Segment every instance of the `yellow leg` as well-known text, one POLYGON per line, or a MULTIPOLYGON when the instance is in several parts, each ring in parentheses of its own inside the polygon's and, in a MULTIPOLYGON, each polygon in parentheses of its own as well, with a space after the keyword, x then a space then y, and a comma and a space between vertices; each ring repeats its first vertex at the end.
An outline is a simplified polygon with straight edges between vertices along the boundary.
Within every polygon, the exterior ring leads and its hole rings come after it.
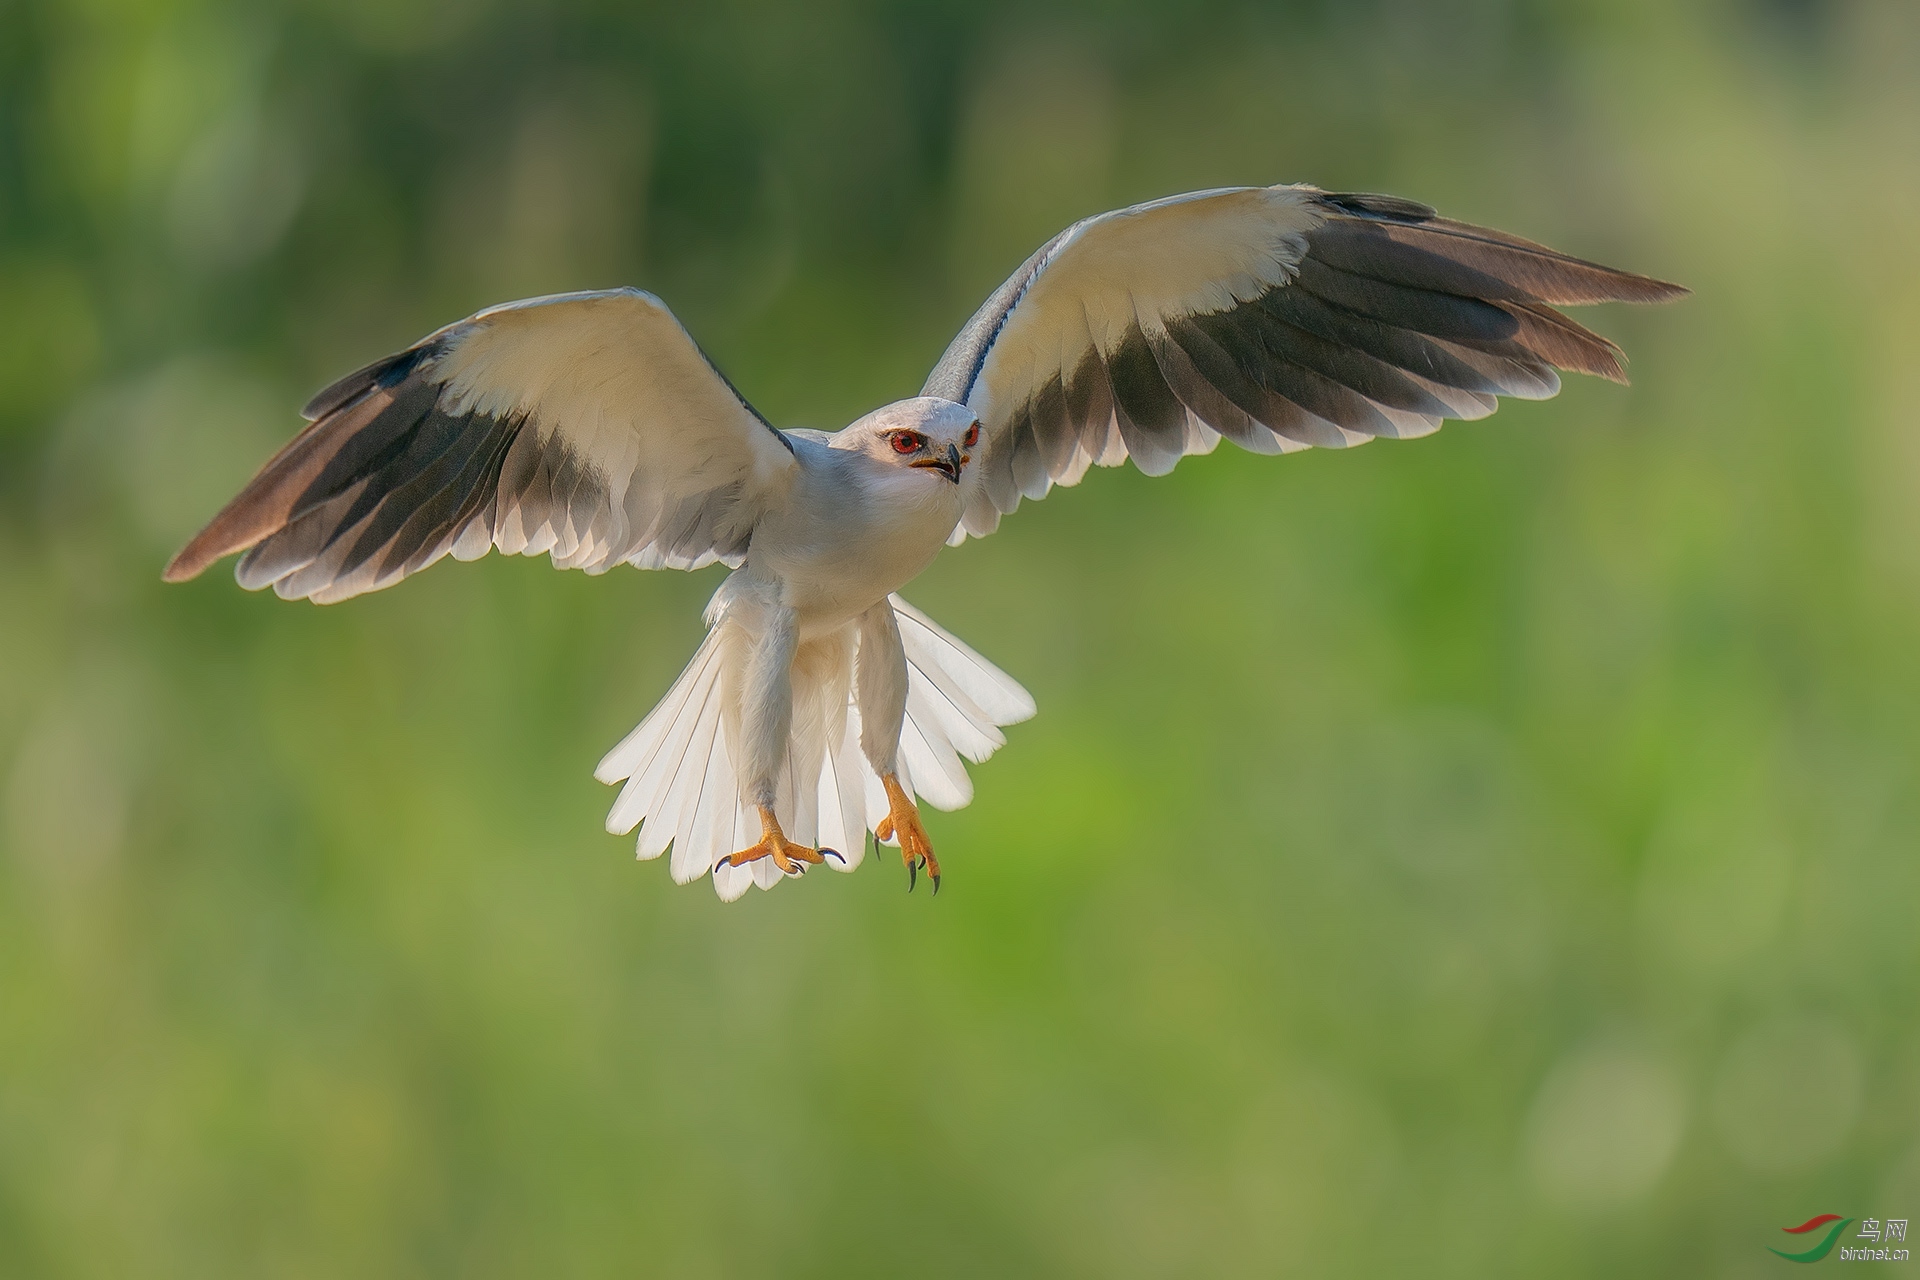
POLYGON ((835 850, 824 848, 818 850, 787 841, 772 810, 764 805, 758 807, 763 829, 763 837, 757 844, 723 859, 721 865, 739 866, 769 857, 783 874, 792 875, 800 874, 805 868, 798 864, 819 864, 828 856, 844 862, 842 856, 835 850))
POLYGON ((929 838, 914 803, 907 795, 894 774, 888 773, 881 780, 890 804, 890 812, 875 829, 876 836, 882 841, 898 836, 903 861, 909 872, 909 891, 913 889, 918 869, 924 867, 932 881, 934 894, 938 893, 940 882, 940 868, 929 838))

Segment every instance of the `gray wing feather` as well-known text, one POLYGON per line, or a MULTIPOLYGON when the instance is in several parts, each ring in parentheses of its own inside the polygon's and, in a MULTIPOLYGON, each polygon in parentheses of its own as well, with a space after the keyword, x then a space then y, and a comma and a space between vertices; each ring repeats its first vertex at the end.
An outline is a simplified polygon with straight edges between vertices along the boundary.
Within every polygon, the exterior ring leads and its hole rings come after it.
POLYGON ((227 552, 245 550, 235 575, 250 590, 272 586, 280 596, 329 602, 383 587, 450 554, 472 560, 496 545, 508 554, 550 554, 557 564, 599 572, 617 563, 686 568, 742 558, 762 498, 793 467, 791 446, 741 399, 655 298, 631 289, 539 299, 491 309, 342 379, 315 396, 305 411, 315 419, 168 566, 169 581, 190 577, 227 552))
POLYGON ((1444 419, 1485 417, 1501 397, 1546 398, 1559 391, 1559 369, 1626 381, 1619 349, 1553 308, 1608 301, 1659 302, 1686 294, 1677 286, 1573 258, 1519 237, 1441 218, 1426 206, 1388 196, 1324 193, 1308 186, 1196 193, 1087 219, 1048 242, 991 296, 951 343, 922 392, 967 403, 983 416, 985 454, 957 536, 987 533, 1020 502, 1077 480, 1087 467, 1131 459, 1147 474, 1163 474, 1188 453, 1210 449, 1222 437, 1257 453, 1352 445, 1379 436, 1403 438, 1431 433, 1444 419))

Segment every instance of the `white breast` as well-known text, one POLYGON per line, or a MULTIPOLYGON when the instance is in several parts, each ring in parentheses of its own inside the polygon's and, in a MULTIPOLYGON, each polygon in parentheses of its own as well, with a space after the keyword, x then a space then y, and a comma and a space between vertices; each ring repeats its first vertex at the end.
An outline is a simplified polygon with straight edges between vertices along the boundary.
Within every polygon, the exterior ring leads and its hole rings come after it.
POLYGON ((796 440, 801 472, 790 502, 768 513, 755 529, 746 571, 781 585, 783 601, 800 612, 804 633, 834 628, 867 610, 925 570, 956 526, 962 507, 960 488, 933 472, 886 466, 862 455, 796 440))

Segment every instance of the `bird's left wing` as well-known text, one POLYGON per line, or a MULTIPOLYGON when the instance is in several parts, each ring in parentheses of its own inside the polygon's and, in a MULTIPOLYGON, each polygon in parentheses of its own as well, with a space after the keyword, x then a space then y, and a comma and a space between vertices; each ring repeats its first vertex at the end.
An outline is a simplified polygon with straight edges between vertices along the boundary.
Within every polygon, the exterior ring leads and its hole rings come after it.
POLYGON ((185 581, 231 551, 246 551, 235 572, 242 586, 327 603, 384 587, 448 554, 474 560, 496 546, 507 554, 549 554, 556 565, 600 572, 618 563, 683 568, 742 558, 757 515, 797 465, 790 444, 740 397, 660 300, 635 288, 548 296, 489 308, 341 380, 316 395, 302 412, 311 422, 169 563, 166 580, 185 581))
POLYGON ((1203 190, 1085 219, 1048 242, 993 294, 951 343, 922 391, 972 407, 986 429, 983 452, 954 541, 991 532, 1020 501, 1078 481, 1090 466, 1133 461, 1147 475, 1165 474, 1185 454, 1210 451, 1222 437, 1262 454, 1427 434, 1447 418, 1478 418, 1493 411, 1498 395, 1545 399, 1559 389, 1556 367, 1624 381, 1619 350, 1553 308, 1606 301, 1660 302, 1686 293, 1677 286, 1576 259, 1504 233, 1440 218, 1428 207, 1392 197, 1330 194, 1306 185, 1203 190))

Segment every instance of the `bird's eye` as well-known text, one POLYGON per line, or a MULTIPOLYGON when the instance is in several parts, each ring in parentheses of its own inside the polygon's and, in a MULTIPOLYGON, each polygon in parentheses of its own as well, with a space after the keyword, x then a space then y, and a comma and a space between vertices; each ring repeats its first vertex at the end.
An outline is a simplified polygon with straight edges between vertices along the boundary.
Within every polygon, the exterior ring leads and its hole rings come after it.
POLYGON ((893 447, 897 453, 906 454, 917 452, 921 447, 921 439, 912 432, 897 432, 892 434, 891 441, 893 447))
POLYGON ((980 425, 976 422, 970 426, 963 438, 964 445, 969 448, 973 448, 978 444, 980 436, 980 425))

